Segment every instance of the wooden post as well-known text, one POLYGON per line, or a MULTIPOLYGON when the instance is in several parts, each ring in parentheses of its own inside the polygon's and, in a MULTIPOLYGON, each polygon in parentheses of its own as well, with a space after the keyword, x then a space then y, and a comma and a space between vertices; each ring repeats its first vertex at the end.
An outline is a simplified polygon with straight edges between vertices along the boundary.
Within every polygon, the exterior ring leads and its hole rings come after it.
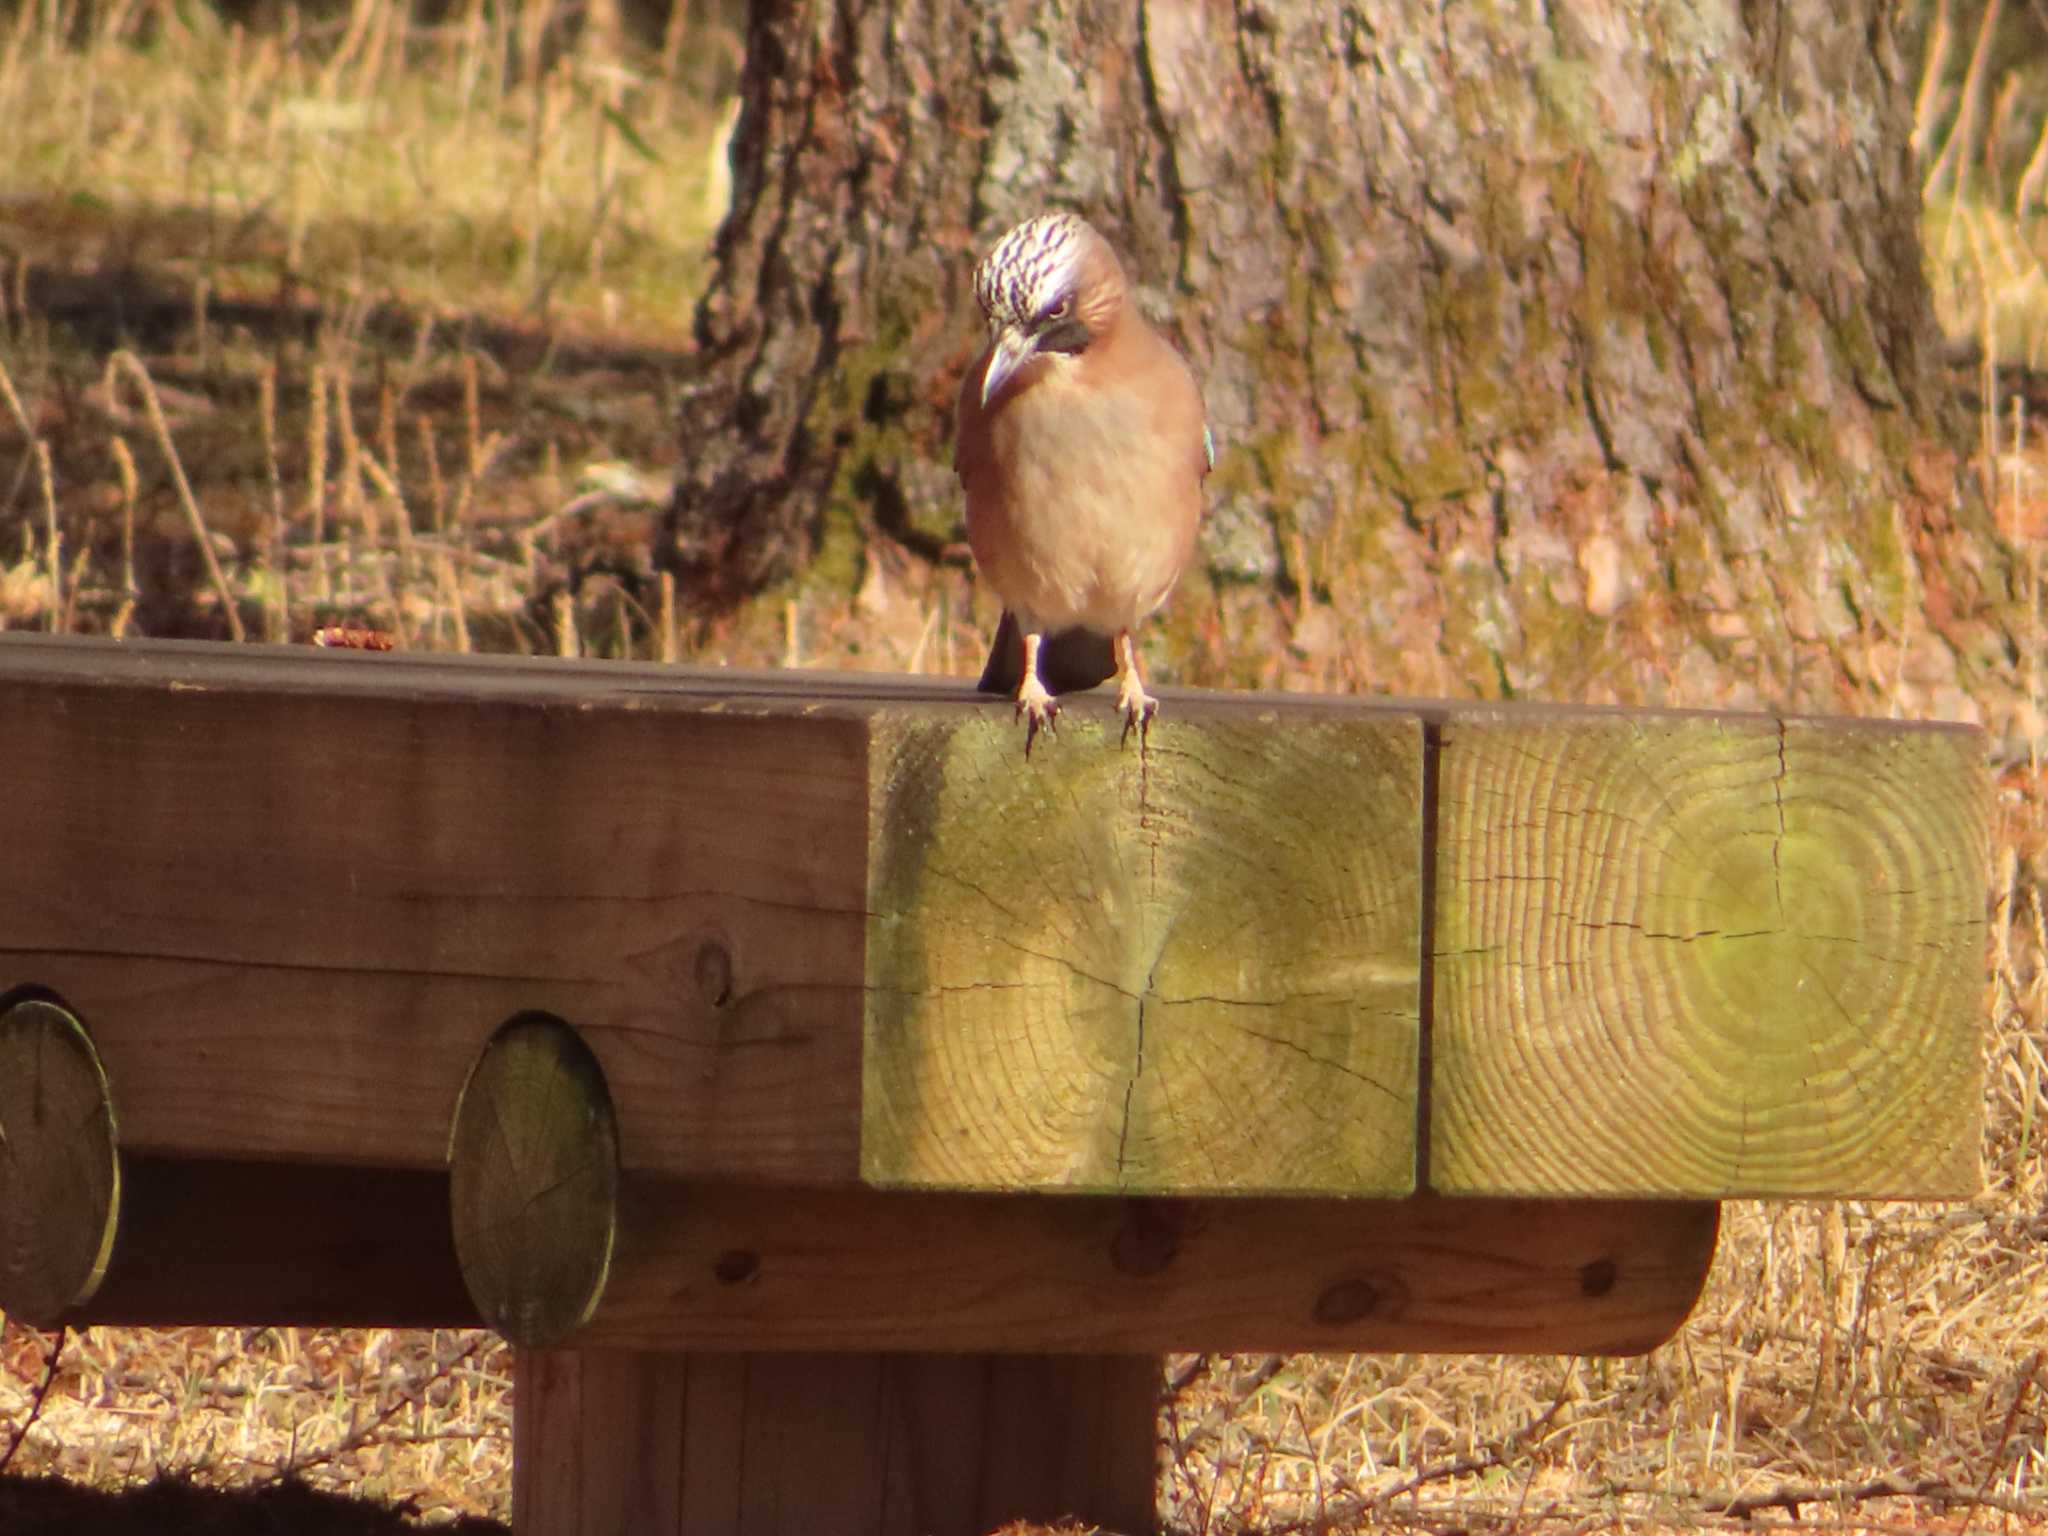
POLYGON ((565 1536, 631 1531, 660 1536, 981 1536, 1010 1520, 1071 1518, 1135 1536, 1154 1529, 1160 1367, 1153 1357, 811 1353, 671 1355, 584 1350, 522 1352, 516 1397, 514 1523, 517 1530, 565 1536))

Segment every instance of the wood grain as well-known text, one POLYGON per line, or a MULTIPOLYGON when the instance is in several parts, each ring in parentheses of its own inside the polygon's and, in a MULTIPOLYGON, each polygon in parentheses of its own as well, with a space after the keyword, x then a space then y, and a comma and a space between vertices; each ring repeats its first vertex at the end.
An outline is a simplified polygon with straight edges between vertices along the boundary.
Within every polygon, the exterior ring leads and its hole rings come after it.
POLYGON ((1422 727, 1411 718, 1179 720, 1121 751, 1112 730, 1071 710, 1059 736, 1027 759, 1004 719, 892 720, 881 726, 872 760, 876 805, 864 1060, 862 1175, 880 1186, 1200 1193, 1295 1191, 1396 1194, 1413 1188, 1420 934, 1422 727))
POLYGON ((527 1014, 504 1025, 487 1043, 461 1092, 449 1143, 449 1200, 454 1245, 469 1293, 489 1325, 519 1345, 553 1343, 588 1321, 603 1291, 612 1258, 619 1181, 617 1121, 600 1065, 569 1024, 544 1016, 527 1014))
MULTIPOLYGON (((1691 1309, 1714 1250, 1713 1203, 1414 1199, 1400 1201, 1073 1199, 673 1185, 628 1177, 621 1192, 619 1236, 601 1308, 573 1342, 629 1350, 1158 1352, 1182 1348, 1637 1353, 1667 1338, 1691 1309)), ((107 1278, 90 1302, 64 1314, 71 1323, 475 1326, 479 1318, 454 1257, 447 1175, 428 1172, 126 1159, 121 1224, 107 1278)))
POLYGON ((130 1150, 172 1156, 441 1168, 457 1093, 485 1041, 506 1020, 531 1010, 575 1020, 602 1063, 620 1112, 622 1162, 680 1175, 833 1182, 856 1177, 867 804, 864 708, 818 714, 814 698, 760 704, 637 670, 495 660, 469 665, 265 647, 35 642, 0 635, 0 739, 7 743, 9 790, 0 810, 0 987, 33 982, 62 994, 95 1033, 130 1150))
MULTIPOLYGON (((120 646, 0 636, 0 726, 21 791, 0 808, 0 982, 31 981, 63 992, 99 1034, 130 1148, 155 1155, 436 1167, 462 1078, 493 1029, 527 1010, 574 1020, 601 1062, 620 1114, 622 1166, 661 1175, 816 1187, 860 1178, 862 1020, 868 996, 877 743, 888 730, 979 728, 1007 771, 1017 744, 1002 703, 975 696, 965 682, 590 666, 505 658, 422 658, 147 643, 120 646)), ((1340 1008, 1308 996, 1302 1039, 1334 1066, 1300 1059, 1285 1031, 1222 1030, 1212 1099, 1232 1099, 1240 1126, 1258 1127, 1242 1085, 1261 1074, 1380 1101, 1385 1094, 1340 1069, 1387 1048, 1350 1041, 1340 1008)), ((1272 734, 1415 730, 1412 711, 1176 696, 1175 731, 1262 746, 1272 734)), ((1268 1133, 1219 1142, 1191 1171, 1220 1188, 1327 1182, 1378 1135, 1369 1125, 1276 1148, 1268 1133)), ((1056 790, 1137 758, 1104 741, 1079 700, 1066 733, 1028 766, 1056 790)), ((1359 929, 1365 892, 1332 891, 1332 936, 1359 929)), ((1183 939, 1168 974, 1227 969, 1183 939)), ((1211 946, 1227 941, 1214 903, 1183 931, 1211 946)), ((1413 1152, 1387 1149, 1392 1168, 1367 1187, 1403 1188, 1413 1152)), ((1140 1142, 1172 1118, 1137 1095, 1140 1142)), ((1313 934, 1280 933, 1282 954, 1313 956, 1313 934)), ((1128 859, 1145 830, 1133 820, 1109 855, 1128 859)), ((1301 811, 1294 835, 1343 841, 1301 811)), ((1184 1069, 1147 1082, 1202 1086, 1184 1069)), ((1068 910, 1090 894, 1069 879, 1068 910)))
POLYGON ((597 1313, 573 1344, 641 1350, 1031 1351, 1041 1353, 1155 1353, 1183 1349, 1637 1353, 1667 1339, 1694 1305, 1713 1253, 1718 1207, 1711 1202, 1252 1199, 1065 1199, 891 1191, 768 1191, 636 1182, 624 1190, 613 1273, 597 1313))
POLYGON ((950 681, 0 636, 0 729, 11 783, 0 816, 0 984, 57 992, 93 1033, 130 1151, 162 1157, 437 1168, 461 1081, 494 1029, 529 1010, 575 1021, 612 1087, 625 1172, 762 1186, 1350 1194, 1408 1189, 1419 1152, 1444 1188, 1496 1193, 1934 1195, 1969 1187, 1974 1153, 1984 776, 1977 733, 1896 723, 1174 693, 1146 751, 1116 747, 1107 700, 1077 696, 1062 731, 1025 761, 1005 707, 950 681), (1417 1082, 1417 996, 1434 990, 1435 1083, 1417 1082), (1443 740, 1440 815, 1410 754, 1433 731, 1443 740))
POLYGON ((1476 711, 1443 727, 1431 1150, 1433 1186, 1446 1191, 1538 1194, 1970 1196, 1977 1192, 1989 787, 1979 744, 1969 733, 1822 720, 1591 717, 1534 724, 1476 711))
POLYGON ((608 1536, 624 1530, 663 1536, 977 1536, 1013 1520, 1051 1521, 1068 1516, 1135 1536, 1155 1529, 1154 1490, 1160 1365, 1149 1357, 1028 1358, 907 1354, 655 1355, 601 1350, 521 1351, 515 1399, 514 1527, 539 1536, 608 1536))
POLYGON ((73 1015, 44 999, 23 997, 0 1009, 0 1311, 33 1326, 53 1326, 67 1310, 89 1300, 102 1281, 112 1251, 121 1196, 114 1113, 106 1079, 90 1038, 73 1015))

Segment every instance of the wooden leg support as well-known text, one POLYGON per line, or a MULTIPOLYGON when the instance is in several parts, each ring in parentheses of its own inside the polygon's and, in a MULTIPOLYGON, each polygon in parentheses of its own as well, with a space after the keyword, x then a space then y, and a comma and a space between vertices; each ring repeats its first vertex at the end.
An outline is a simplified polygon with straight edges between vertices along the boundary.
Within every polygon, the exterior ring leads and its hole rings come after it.
POLYGON ((653 1353, 595 1350, 523 1350, 519 1356, 515 1404, 514 1528, 523 1536, 606 1536, 626 1530, 664 1536, 983 1536, 1009 1520, 1071 1517, 1125 1536, 1145 1536, 1154 1529, 1160 1362, 1149 1355, 1037 1356, 898 1354, 653 1353))

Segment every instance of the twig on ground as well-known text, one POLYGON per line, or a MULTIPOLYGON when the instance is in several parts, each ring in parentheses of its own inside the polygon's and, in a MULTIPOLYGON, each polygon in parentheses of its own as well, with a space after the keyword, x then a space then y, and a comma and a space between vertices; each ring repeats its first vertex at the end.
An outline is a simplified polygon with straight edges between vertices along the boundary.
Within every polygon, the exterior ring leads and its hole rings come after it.
POLYGON ((2044 1354, 2043 1349, 2036 1349, 2026 1361, 2002 1426, 1999 1441, 1987 1461, 1977 1492, 1977 1502, 1981 1505, 1996 1478, 2007 1447, 2011 1442, 2017 1420, 2036 1381, 2044 1354))
MULTIPOLYGON (((1763 1511, 1782 1509, 1797 1515, 1803 1506, 1855 1504, 1890 1498, 1922 1499, 1947 1507, 1982 1508, 2038 1519, 2048 1514, 2048 1501, 2015 1499, 1963 1489, 1940 1478, 1912 1479, 1888 1476, 1851 1484, 1822 1485, 1812 1484, 1790 1485, 1752 1495, 1704 1495, 1694 1506, 1704 1513, 1746 1520, 1763 1511)), ((1613 1491, 1643 1493, 1654 1491, 1645 1487, 1618 1487, 1613 1491)))
MULTIPOLYGON (((296 1453, 296 1425, 292 1447, 284 1460, 273 1467, 262 1482, 279 1483, 300 1476, 310 1469, 330 1463, 381 1438, 380 1431, 404 1409, 422 1407, 425 1389, 471 1360, 494 1339, 490 1334, 479 1334, 458 1356, 435 1370, 432 1376, 412 1389, 402 1390, 392 1404, 366 1423, 354 1428, 334 1445, 301 1461, 296 1453)), ((411 1442, 456 1437, 434 1434, 416 1434, 408 1437, 391 1437, 411 1442)))
POLYGON ((58 1374, 59 1364, 69 1333, 68 1325, 60 1325, 49 1351, 43 1378, 31 1396, 28 1411, 15 1434, 0 1457, 0 1474, 4 1474, 40 1416, 58 1374))

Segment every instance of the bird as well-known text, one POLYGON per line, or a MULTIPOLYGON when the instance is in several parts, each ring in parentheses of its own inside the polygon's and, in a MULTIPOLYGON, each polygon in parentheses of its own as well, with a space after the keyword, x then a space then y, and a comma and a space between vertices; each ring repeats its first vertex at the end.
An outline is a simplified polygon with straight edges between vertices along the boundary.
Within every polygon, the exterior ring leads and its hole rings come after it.
POLYGON ((1016 716, 1026 721, 1026 756, 1040 729, 1053 730, 1059 709, 1054 695, 1115 679, 1125 743, 1136 729, 1143 746, 1159 703, 1144 687, 1132 631, 1170 595, 1192 557, 1214 450, 1199 386, 1185 358, 1144 318, 1131 298, 1126 272, 1108 241, 1080 216, 1061 210, 1026 219, 1003 235, 974 270, 974 293, 989 330, 989 342, 963 379, 957 410, 954 466, 964 492, 968 539, 978 568, 1006 608, 979 689, 1013 695, 1016 716))

